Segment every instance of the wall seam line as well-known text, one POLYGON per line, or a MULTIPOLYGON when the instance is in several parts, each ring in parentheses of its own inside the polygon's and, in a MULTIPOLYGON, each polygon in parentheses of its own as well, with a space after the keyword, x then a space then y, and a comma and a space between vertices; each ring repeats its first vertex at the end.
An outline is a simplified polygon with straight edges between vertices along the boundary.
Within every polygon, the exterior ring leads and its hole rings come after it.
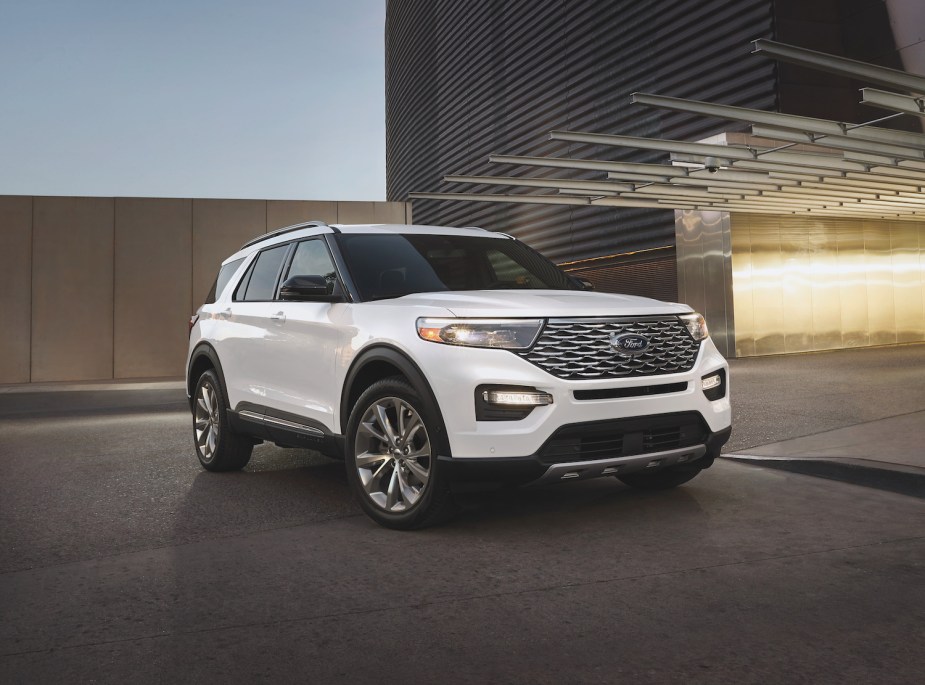
POLYGON ((35 195, 30 197, 30 299, 29 306, 30 317, 28 374, 29 384, 33 379, 33 355, 34 327, 34 284, 35 262, 34 254, 35 234, 35 195))

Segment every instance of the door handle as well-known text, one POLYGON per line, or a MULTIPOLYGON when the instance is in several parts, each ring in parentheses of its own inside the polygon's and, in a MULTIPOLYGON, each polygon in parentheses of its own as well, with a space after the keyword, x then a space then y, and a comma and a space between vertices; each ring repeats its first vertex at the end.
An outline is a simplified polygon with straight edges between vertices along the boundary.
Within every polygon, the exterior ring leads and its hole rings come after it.
POLYGON ((280 311, 270 316, 270 320, 276 321, 283 324, 286 320, 286 316, 284 312, 280 311))

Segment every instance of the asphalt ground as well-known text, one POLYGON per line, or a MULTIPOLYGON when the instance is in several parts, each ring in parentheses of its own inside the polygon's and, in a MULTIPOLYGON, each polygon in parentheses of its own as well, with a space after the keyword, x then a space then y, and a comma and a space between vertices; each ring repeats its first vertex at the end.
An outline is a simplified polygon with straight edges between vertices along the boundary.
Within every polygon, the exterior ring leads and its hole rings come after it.
MULTIPOLYGON (((347 491, 343 465, 312 453, 260 445, 244 473, 212 474, 201 471, 192 452, 191 425, 175 383, 152 388, 0 391, 0 683, 140 682, 561 683, 918 683, 925 668, 925 498, 723 459, 684 487, 665 493, 637 493, 610 479, 507 491, 470 503, 461 516, 446 526, 412 533, 383 530, 364 517, 347 491)), ((776 446, 822 436, 907 416, 902 433, 922 431, 913 416, 925 408, 921 379, 925 345, 732 362, 735 426, 731 454, 776 446)))

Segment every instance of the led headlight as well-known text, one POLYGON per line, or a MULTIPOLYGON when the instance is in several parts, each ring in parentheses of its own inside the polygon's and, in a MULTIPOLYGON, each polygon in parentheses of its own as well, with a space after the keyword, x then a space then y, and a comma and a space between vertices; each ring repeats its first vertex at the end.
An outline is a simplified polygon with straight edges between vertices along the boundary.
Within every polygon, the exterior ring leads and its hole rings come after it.
POLYGON ((710 336, 707 327, 704 317, 700 313, 684 314, 679 317, 684 324, 694 340, 700 341, 710 336))
POLYGON ((543 319, 453 319, 419 318, 417 322, 418 336, 425 340, 438 343, 476 347, 515 349, 527 349, 534 343, 543 325, 543 319))

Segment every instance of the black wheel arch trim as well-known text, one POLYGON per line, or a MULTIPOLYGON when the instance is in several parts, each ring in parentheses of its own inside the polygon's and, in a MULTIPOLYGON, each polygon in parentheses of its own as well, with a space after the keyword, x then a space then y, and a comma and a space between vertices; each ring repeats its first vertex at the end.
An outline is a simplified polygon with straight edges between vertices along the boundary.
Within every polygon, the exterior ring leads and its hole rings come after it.
POLYGON ((192 395, 196 384, 199 378, 193 378, 191 372, 194 365, 200 358, 205 357, 211 362, 219 381, 226 406, 226 411, 231 409, 223 370, 216 351, 210 343, 206 342, 201 342, 194 349, 190 356, 187 368, 187 394, 191 410, 192 412, 193 404, 193 399, 192 395))
MULTIPOLYGON (((432 406, 445 431, 445 424, 439 404, 426 377, 416 363, 402 351, 392 346, 385 344, 377 344, 361 351, 347 372, 342 390, 340 406, 340 421, 342 432, 346 435, 346 428, 352 408, 349 404, 350 395, 357 377, 368 364, 380 361, 388 362, 397 368, 405 377, 419 395, 432 406)), ((449 441, 448 434, 445 440, 449 441)))

